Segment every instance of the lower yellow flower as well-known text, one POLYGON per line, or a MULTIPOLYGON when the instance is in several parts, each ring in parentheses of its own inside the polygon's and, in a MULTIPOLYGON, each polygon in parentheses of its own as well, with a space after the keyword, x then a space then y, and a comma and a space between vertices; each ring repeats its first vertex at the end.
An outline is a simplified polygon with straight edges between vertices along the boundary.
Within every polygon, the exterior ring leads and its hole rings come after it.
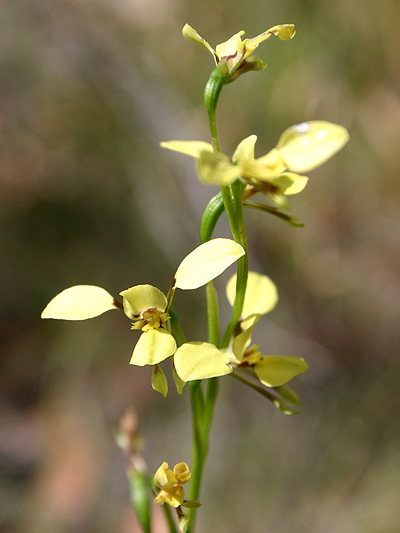
POLYGON ((162 464, 156 472, 154 478, 154 482, 157 488, 161 489, 154 501, 157 504, 161 505, 164 503, 176 508, 184 503, 184 490, 182 485, 188 482, 191 476, 190 469, 186 463, 182 462, 175 465, 173 471, 168 468, 168 463, 164 462, 162 464))

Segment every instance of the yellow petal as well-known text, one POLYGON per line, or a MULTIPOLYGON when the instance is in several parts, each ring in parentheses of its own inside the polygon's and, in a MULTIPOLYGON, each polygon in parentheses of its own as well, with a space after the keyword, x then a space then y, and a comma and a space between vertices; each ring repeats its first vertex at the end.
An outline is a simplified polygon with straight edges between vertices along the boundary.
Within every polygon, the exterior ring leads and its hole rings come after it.
POLYGON ((277 387, 285 384, 296 376, 303 373, 308 369, 308 365, 303 358, 283 356, 263 356, 260 362, 254 366, 254 370, 261 383, 269 387, 277 387))
POLYGON ((161 312, 165 311, 167 304, 166 296, 156 287, 149 285, 139 285, 123 291, 120 294, 123 298, 124 311, 129 318, 136 319, 140 316, 142 312, 148 309, 156 309, 161 312))
POLYGON ((159 488, 167 488, 177 484, 178 480, 172 470, 168 468, 168 462, 163 462, 156 472, 154 476, 154 481, 155 485, 159 488))
POLYGON ((293 24, 285 24, 272 27, 266 31, 254 38, 247 40, 245 44, 246 52, 246 58, 257 48, 260 43, 269 38, 272 34, 276 36, 282 40, 288 40, 294 37, 296 32, 295 28, 293 24))
MULTIPOLYGON (((278 301, 278 293, 277 288, 273 281, 267 276, 249 270, 245 299, 243 309, 242 316, 246 318, 255 313, 262 315, 271 311, 276 305, 278 301)), ((229 302, 233 307, 236 291, 236 274, 229 279, 226 289, 226 294, 229 302)))
POLYGON ((227 156, 219 152, 212 153, 207 151, 202 151, 197 162, 197 172, 200 178, 204 183, 218 185, 226 186, 236 181, 240 176, 240 172, 237 166, 233 165, 227 156))
POLYGON ((177 477, 178 483, 182 485, 188 482, 191 476, 191 473, 189 467, 185 462, 182 462, 175 465, 173 471, 176 477, 177 477))
POLYGON ((78 285, 66 289, 53 298, 42 312, 41 318, 46 319, 77 320, 83 320, 92 318, 100 315, 108 310, 117 309, 114 303, 114 298, 104 289, 98 286, 84 285, 78 285))
POLYGON ((311 170, 321 165, 339 151, 349 141, 349 135, 347 131, 344 127, 324 121, 310 121, 290 127, 280 137, 277 147, 280 150, 289 170, 297 172, 303 172, 311 170))
POLYGON ((217 60, 216 55, 214 50, 205 39, 200 36, 189 24, 185 24, 184 28, 183 28, 182 32, 184 36, 185 37, 191 41, 203 47, 209 51, 213 56, 216 63, 217 63, 217 60))
POLYGON ((240 362, 238 363, 242 362, 244 353, 246 348, 250 344, 252 332, 255 325, 259 320, 261 316, 260 314, 254 314, 246 320, 246 324, 241 323, 241 325, 243 332, 236 336, 233 341, 232 346, 232 350, 236 358, 240 362))
POLYGON ((238 162, 243 159, 247 159, 254 160, 254 154, 255 144, 257 140, 257 135, 250 135, 250 136, 241 141, 237 147, 233 155, 232 160, 235 165, 238 162))
POLYGON ((271 180, 272 185, 274 185, 279 188, 279 192, 287 195, 291 195, 296 194, 302 191, 305 187, 307 183, 309 178, 305 176, 290 172, 285 172, 276 177, 271 180))
POLYGON ((130 362, 132 364, 140 366, 149 365, 155 365, 159 363, 175 353, 176 349, 176 343, 173 336, 163 328, 157 329, 150 329, 142 333, 134 349, 130 362))
POLYGON ((199 246, 183 259, 175 274, 175 287, 187 290, 191 289, 195 289, 204 285, 222 273, 233 263, 246 253, 242 246, 230 239, 218 238, 209 241, 199 246))
POLYGON ((177 351, 174 357, 176 370, 181 379, 185 381, 204 379, 226 375, 233 371, 228 365, 229 361, 229 354, 223 352, 210 343, 198 342, 190 342, 182 345, 177 351))
POLYGON ((218 60, 221 61, 224 57, 227 61, 227 66, 229 70, 234 69, 237 64, 243 59, 244 53, 244 47, 242 42, 241 37, 245 32, 241 30, 230 38, 230 39, 216 46, 216 50, 215 50, 218 60))
POLYGON ((212 145, 206 142, 200 141, 171 141, 167 142, 161 142, 160 146, 167 149, 188 155, 194 158, 199 159, 202 152, 213 152, 212 145))
POLYGON ((181 485, 175 485, 161 490, 157 496, 154 501, 157 504, 161 504, 164 502, 171 506, 175 508, 179 506, 183 503, 184 499, 184 491, 181 485))

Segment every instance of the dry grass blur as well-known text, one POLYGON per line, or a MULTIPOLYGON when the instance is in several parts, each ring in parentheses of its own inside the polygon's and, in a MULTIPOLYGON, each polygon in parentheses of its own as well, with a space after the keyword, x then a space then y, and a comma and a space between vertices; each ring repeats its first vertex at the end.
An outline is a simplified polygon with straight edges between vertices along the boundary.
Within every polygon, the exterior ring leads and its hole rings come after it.
MULTIPOLYGON (((113 294, 138 283, 151 283, 165 290, 178 262, 197 244, 201 212, 216 190, 198 184, 191 160, 160 150, 160 140, 209 138, 202 104, 202 91, 212 66, 211 55, 182 39, 181 29, 187 21, 214 45, 242 28, 250 38, 276 23, 296 23, 297 36, 286 44, 270 38, 258 51, 268 65, 265 71, 244 76, 223 91, 218 114, 222 144, 227 153, 246 135, 258 134, 257 156, 272 148, 286 126, 309 119, 325 119, 345 125, 351 133, 351 143, 333 160, 312 174, 306 190, 291 202, 305 228, 292 228, 270 217, 247 212, 252 267, 273 277, 282 295, 278 308, 264 320, 256 338, 266 352, 306 357, 312 368, 293 385, 303 397, 303 415, 287 418, 230 378, 223 379, 203 493, 199 532, 268 533, 398 533, 400 520, 400 400, 398 394, 400 379, 400 57, 400 4, 395 0, 294 0, 245 2, 169 0, 24 0, 3 3, 0 39, 0 267, 2 286, 0 297, 0 530, 5 533, 133 533, 138 531, 126 487, 124 458, 114 442, 114 432, 127 406, 139 411, 150 471, 163 462, 190 461, 190 417, 187 391, 180 400, 172 390, 166 400, 150 389, 150 371, 127 366, 136 335, 116 312, 85 323, 41 322, 39 314, 50 298, 64 288, 81 282, 103 286, 113 294)), ((203 292, 199 290, 175 298, 186 330, 199 341, 206 338, 203 292)), ((221 309, 227 312, 221 289, 221 309)), ((222 290, 226 276, 216 283, 222 290)), ((227 235, 224 223, 219 235, 227 235)))

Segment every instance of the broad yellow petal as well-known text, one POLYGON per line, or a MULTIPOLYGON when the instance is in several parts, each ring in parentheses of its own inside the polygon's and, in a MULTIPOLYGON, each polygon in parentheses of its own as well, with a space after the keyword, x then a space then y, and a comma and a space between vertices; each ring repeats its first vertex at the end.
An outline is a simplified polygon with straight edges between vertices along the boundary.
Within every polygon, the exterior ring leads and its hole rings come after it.
POLYGON ((218 238, 209 241, 199 246, 183 259, 175 274, 175 287, 186 290, 195 289, 204 285, 225 271, 228 267, 246 253, 241 245, 230 239, 218 238))
POLYGON ((212 344, 201 342, 190 342, 182 345, 177 351, 174 357, 175 365, 177 373, 183 381, 188 381, 200 379, 206 379, 214 377, 226 375, 233 371, 228 365, 229 361, 229 354, 222 352, 212 344))
POLYGON ((241 141, 237 147, 233 155, 232 160, 235 165, 238 162, 243 159, 248 159, 253 160, 254 156, 255 144, 257 140, 257 135, 250 135, 250 136, 241 141))
POLYGON ((78 285, 66 289, 53 298, 48 304, 41 314, 41 318, 46 319, 77 320, 83 320, 92 318, 98 316, 107 311, 118 308, 114 303, 114 298, 104 289, 98 286, 84 285, 78 285))
MULTIPOLYGON (((271 311, 276 305, 278 301, 278 291, 274 282, 267 276, 249 270, 245 299, 243 309, 242 316, 246 318, 255 313, 262 315, 271 311)), ((234 274, 228 282, 226 289, 226 294, 229 302, 233 307, 236 291, 236 274, 234 274)))
POLYGON ((296 376, 303 373, 308 369, 308 365, 303 358, 283 356, 263 356, 260 362, 254 366, 254 370, 261 383, 269 387, 278 387, 285 384, 296 376))
POLYGON ((188 155, 194 158, 199 159, 202 152, 213 152, 213 148, 211 144, 201 141, 170 141, 166 142, 161 142, 160 146, 167 149, 188 155))
POLYGON ((184 28, 183 28, 182 32, 184 36, 185 37, 191 41, 203 47, 209 51, 213 56, 216 63, 217 63, 217 60, 216 55, 214 50, 207 41, 198 34, 197 31, 188 24, 185 24, 184 28))
POLYGON ((123 297, 124 310, 127 316, 133 320, 139 318, 142 312, 148 309, 156 309, 161 312, 165 311, 167 304, 166 296, 156 287, 147 284, 145 285, 139 285, 123 291, 119 294, 123 297))
POLYGON ((150 329, 142 333, 134 349, 130 362, 132 364, 140 366, 149 365, 155 365, 159 363, 175 353, 176 349, 176 343, 173 336, 163 328, 157 329, 150 329))
POLYGON ((212 153, 208 151, 202 151, 197 161, 197 172, 200 178, 204 183, 209 184, 226 186, 234 182, 240 178, 240 172, 237 166, 233 165, 227 156, 219 152, 212 153))
POLYGON ((324 121, 311 121, 292 126, 285 131, 281 136, 276 147, 280 150, 288 169, 297 172, 303 172, 311 170, 321 165, 339 151, 349 141, 349 135, 347 131, 344 127, 324 121))

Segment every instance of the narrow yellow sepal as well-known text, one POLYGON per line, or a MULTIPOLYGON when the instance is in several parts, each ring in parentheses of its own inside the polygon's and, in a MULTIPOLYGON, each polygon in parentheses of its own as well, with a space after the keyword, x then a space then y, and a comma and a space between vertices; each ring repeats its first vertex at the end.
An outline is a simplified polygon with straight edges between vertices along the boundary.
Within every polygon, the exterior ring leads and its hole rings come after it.
POLYGON ((185 381, 204 379, 226 375, 232 372, 232 368, 228 367, 229 359, 229 354, 221 351, 212 344, 203 342, 190 342, 182 345, 177 351, 174 357, 176 370, 181 379, 185 381))
POLYGON ((218 238, 209 241, 201 245, 191 252, 180 264, 175 274, 175 287, 186 290, 195 289, 204 285, 225 271, 228 267, 245 254, 245 252, 241 245, 230 239, 218 238))
POLYGON ((232 344, 232 350, 234 355, 239 363, 242 362, 245 350, 249 345, 251 341, 252 332, 255 325, 259 320, 261 316, 260 314, 255 314, 250 316, 247 320, 242 322, 241 326, 243 330, 240 334, 235 337, 232 344))
POLYGON ((214 50, 207 41, 198 34, 196 30, 186 23, 182 31, 184 37, 201 46, 208 50, 213 56, 216 63, 217 63, 217 60, 215 56, 215 52, 214 50))
POLYGON ((160 145, 163 148, 167 149, 187 155, 192 157, 199 160, 201 152, 208 152, 212 153, 213 151, 212 145, 206 142, 200 141, 170 141, 166 142, 161 142, 160 145))
POLYGON ((276 147, 280 150, 283 157, 289 170, 297 172, 305 172, 316 168, 322 164, 338 152, 349 140, 349 135, 346 129, 339 125, 324 121, 311 121, 295 125, 288 128, 281 136, 276 147))
MULTIPOLYGON (((245 318, 253 314, 258 314, 263 315, 274 309, 279 299, 276 284, 267 276, 251 271, 248 273, 248 279, 242 315, 245 318)), ((230 279, 226 287, 226 293, 228 300, 233 307, 236 293, 236 273, 230 279)))
POLYGON ((53 298, 48 304, 41 314, 41 318, 46 319, 77 320, 84 320, 96 317, 109 310, 117 309, 114 303, 114 298, 104 289, 98 286, 84 285, 78 285, 66 289, 53 298))

